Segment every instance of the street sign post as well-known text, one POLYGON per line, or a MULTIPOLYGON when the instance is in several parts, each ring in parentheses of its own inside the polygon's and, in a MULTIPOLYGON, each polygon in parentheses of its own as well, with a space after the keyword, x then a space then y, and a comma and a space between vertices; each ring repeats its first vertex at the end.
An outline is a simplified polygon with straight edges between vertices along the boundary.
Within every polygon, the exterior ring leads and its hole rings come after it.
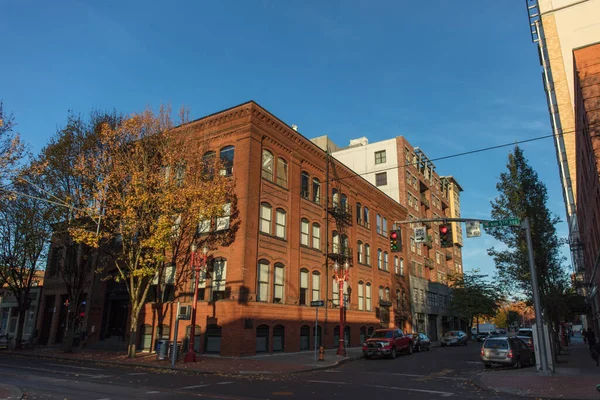
POLYGON ((322 300, 317 300, 315 301, 311 301, 310 304, 311 307, 315 307, 316 313, 315 323, 314 334, 314 361, 316 364, 317 360, 317 356, 318 328, 318 313, 319 307, 323 307, 324 305, 324 301, 322 300))
POLYGON ((520 226, 522 221, 518 218, 511 218, 509 219, 497 220, 487 221, 483 221, 482 223, 484 228, 500 227, 509 226, 520 226))

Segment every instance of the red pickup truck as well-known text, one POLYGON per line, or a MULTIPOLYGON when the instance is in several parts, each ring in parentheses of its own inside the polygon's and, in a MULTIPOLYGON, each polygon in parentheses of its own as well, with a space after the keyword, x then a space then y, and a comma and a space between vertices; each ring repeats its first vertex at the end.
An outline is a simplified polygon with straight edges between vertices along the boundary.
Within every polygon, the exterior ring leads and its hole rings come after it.
POLYGON ((398 352, 405 352, 408 354, 412 354, 413 350, 412 341, 412 337, 407 335, 405 336, 401 330, 397 329, 379 329, 374 332, 370 338, 366 340, 362 347, 364 357, 368 359, 374 356, 385 356, 394 359, 398 352))

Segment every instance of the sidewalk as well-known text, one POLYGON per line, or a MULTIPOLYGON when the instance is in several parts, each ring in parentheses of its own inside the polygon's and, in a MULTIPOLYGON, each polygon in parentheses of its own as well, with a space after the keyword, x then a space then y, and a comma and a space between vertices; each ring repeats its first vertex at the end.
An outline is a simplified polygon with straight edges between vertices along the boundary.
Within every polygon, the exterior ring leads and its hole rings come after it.
MULTIPOLYGON (((68 354, 57 348, 45 348, 33 350, 5 351, 0 351, 0 357, 4 354, 42 358, 73 360, 84 362, 137 367, 184 371, 192 373, 209 374, 236 375, 271 374, 287 374, 305 372, 321 369, 333 368, 345 362, 362 358, 362 351, 361 347, 347 348, 347 357, 336 356, 336 349, 326 349, 324 361, 314 361, 314 351, 309 351, 294 353, 282 353, 268 354, 237 358, 213 355, 197 354, 197 363, 183 363, 183 355, 172 369, 170 360, 157 361, 156 353, 138 353, 136 359, 129 359, 125 353, 118 351, 88 349, 68 354)), ((0 400, 2 400, 2 394, 0 390, 0 400)))
POLYGON ((0 400, 20 400, 22 397, 22 391, 17 388, 11 385, 0 384, 0 400))
POLYGON ((595 386, 600 384, 600 369, 590 355, 581 335, 571 337, 571 345, 562 351, 555 366, 555 372, 549 376, 541 376, 534 367, 519 369, 495 368, 480 373, 473 379, 473 383, 477 386, 484 389, 499 392, 508 393, 524 397, 554 399, 600 399, 600 394, 595 386))

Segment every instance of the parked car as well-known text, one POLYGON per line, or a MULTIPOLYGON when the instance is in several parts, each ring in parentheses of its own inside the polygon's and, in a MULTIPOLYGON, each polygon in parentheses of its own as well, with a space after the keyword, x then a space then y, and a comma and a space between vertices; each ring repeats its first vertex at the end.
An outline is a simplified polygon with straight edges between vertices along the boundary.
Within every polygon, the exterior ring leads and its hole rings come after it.
POLYGON ((499 336, 486 339, 481 349, 481 360, 483 361, 485 368, 491 368, 492 364, 496 364, 510 366, 514 366, 521 369, 525 364, 530 365, 535 365, 535 357, 533 351, 521 340, 515 337, 499 336))
POLYGON ((443 347, 447 346, 462 345, 466 346, 468 342, 468 338, 467 334, 463 331, 459 330, 455 330, 453 331, 449 331, 444 334, 441 339, 441 346, 443 347))
POLYGON ((429 337, 425 334, 423 333, 412 333, 413 345, 413 350, 417 352, 424 350, 428 351, 431 350, 431 341, 429 337))
POLYGON ((402 331, 398 329, 378 329, 372 334, 370 338, 366 340, 362 347, 363 353, 366 359, 376 356, 383 356, 391 358, 395 358, 398 352, 405 352, 408 354, 412 354, 413 350, 413 339, 411 335, 404 335, 402 331))
POLYGON ((532 328, 520 328, 518 332, 517 333, 516 337, 520 339, 527 344, 528 347, 533 351, 534 351, 533 337, 533 332, 532 328))
POLYGON ((481 332, 477 334, 476 333, 475 337, 478 342, 483 342, 492 334, 489 332, 481 332))

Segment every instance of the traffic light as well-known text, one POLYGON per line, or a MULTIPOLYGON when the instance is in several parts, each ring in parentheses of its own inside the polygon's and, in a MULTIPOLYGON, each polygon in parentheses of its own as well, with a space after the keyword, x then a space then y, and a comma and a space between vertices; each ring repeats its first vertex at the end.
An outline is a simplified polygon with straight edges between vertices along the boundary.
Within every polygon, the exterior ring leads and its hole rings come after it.
POLYGON ((453 247, 453 246, 452 223, 447 223, 449 224, 443 224, 439 225, 440 243, 442 248, 448 248, 453 247))
POLYGON ((400 252, 401 250, 401 231, 400 229, 390 230, 390 248, 391 252, 400 252))

